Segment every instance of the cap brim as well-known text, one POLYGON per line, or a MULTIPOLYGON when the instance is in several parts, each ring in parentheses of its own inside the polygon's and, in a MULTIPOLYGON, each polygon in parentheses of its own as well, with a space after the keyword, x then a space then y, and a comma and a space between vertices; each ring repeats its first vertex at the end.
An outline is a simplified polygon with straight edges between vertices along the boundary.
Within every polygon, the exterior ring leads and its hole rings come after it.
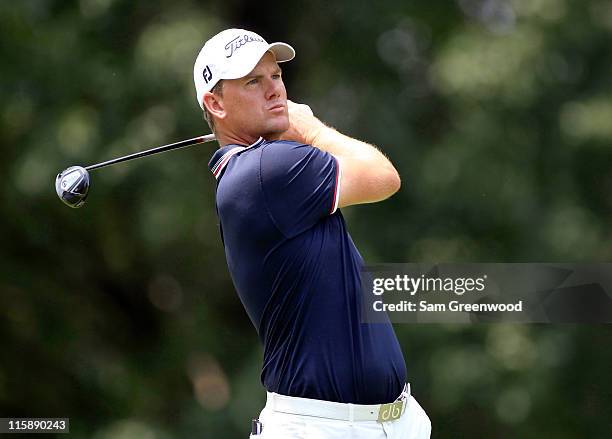
POLYGON ((270 43, 267 49, 273 52, 276 57, 276 62, 284 62, 292 60, 295 56, 295 51, 292 46, 285 43, 280 42, 270 43))

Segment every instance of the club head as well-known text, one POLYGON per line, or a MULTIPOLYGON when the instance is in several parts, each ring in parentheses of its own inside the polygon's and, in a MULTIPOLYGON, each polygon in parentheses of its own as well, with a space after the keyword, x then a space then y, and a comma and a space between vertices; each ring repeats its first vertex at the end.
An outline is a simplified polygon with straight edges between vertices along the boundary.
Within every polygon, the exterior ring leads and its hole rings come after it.
POLYGON ((56 178, 55 185, 56 192, 58 196, 64 203, 72 208, 79 208, 84 204, 87 197, 90 184, 89 175, 88 171, 84 168, 79 166, 72 166, 59 173, 56 178))

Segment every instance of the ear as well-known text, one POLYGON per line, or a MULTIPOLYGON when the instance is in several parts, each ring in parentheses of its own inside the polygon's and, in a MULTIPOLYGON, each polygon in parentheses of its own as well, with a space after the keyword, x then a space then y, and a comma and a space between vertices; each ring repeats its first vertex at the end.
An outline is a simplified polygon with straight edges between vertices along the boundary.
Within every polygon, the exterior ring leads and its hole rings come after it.
POLYGON ((226 118, 226 114, 225 108, 223 104, 223 98, 210 92, 205 92, 203 99, 203 104, 206 108, 215 118, 222 119, 226 118))

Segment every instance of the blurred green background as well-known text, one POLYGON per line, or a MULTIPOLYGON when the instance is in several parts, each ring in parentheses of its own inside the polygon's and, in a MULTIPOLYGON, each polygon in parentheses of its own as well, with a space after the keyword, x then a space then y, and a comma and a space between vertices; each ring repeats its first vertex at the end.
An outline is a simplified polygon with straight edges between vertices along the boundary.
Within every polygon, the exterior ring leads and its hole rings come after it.
MULTIPOLYGON (((291 1, 269 4, 242 1, 0 0, 0 131, 2 184, 0 278, 0 416, 70 417, 72 438, 247 438, 251 419, 262 408, 265 394, 258 380, 262 353, 255 333, 236 296, 227 271, 214 208, 214 179, 206 167, 216 143, 195 147, 92 172, 92 187, 86 207, 71 211, 56 198, 53 183, 56 173, 72 164, 85 165, 209 132, 194 98, 192 64, 204 41, 224 27, 249 27, 271 41, 287 41, 296 48, 298 58, 282 67, 290 99, 307 103, 324 121, 351 135, 378 144, 395 163, 404 181, 401 191, 385 203, 343 209, 353 237, 367 262, 612 262, 612 2, 601 0, 432 0, 427 2, 291 1)), ((433 437, 508 437, 603 438, 612 436, 612 328, 604 325, 480 325, 396 325, 414 394, 433 420, 433 437)))

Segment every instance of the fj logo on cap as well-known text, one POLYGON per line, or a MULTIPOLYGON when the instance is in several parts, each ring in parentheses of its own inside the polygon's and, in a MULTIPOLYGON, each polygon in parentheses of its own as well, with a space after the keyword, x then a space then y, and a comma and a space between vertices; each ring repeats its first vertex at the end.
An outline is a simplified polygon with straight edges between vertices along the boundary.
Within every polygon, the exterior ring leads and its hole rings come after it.
POLYGON ((265 42, 262 38, 255 36, 251 36, 246 34, 244 35, 235 37, 234 39, 227 43, 225 47, 226 53, 226 58, 230 58, 234 53, 237 50, 248 43, 256 41, 261 42, 265 42))
POLYGON ((212 78, 212 74, 210 69, 208 65, 207 65, 203 71, 203 77, 204 81, 208 84, 212 78))

